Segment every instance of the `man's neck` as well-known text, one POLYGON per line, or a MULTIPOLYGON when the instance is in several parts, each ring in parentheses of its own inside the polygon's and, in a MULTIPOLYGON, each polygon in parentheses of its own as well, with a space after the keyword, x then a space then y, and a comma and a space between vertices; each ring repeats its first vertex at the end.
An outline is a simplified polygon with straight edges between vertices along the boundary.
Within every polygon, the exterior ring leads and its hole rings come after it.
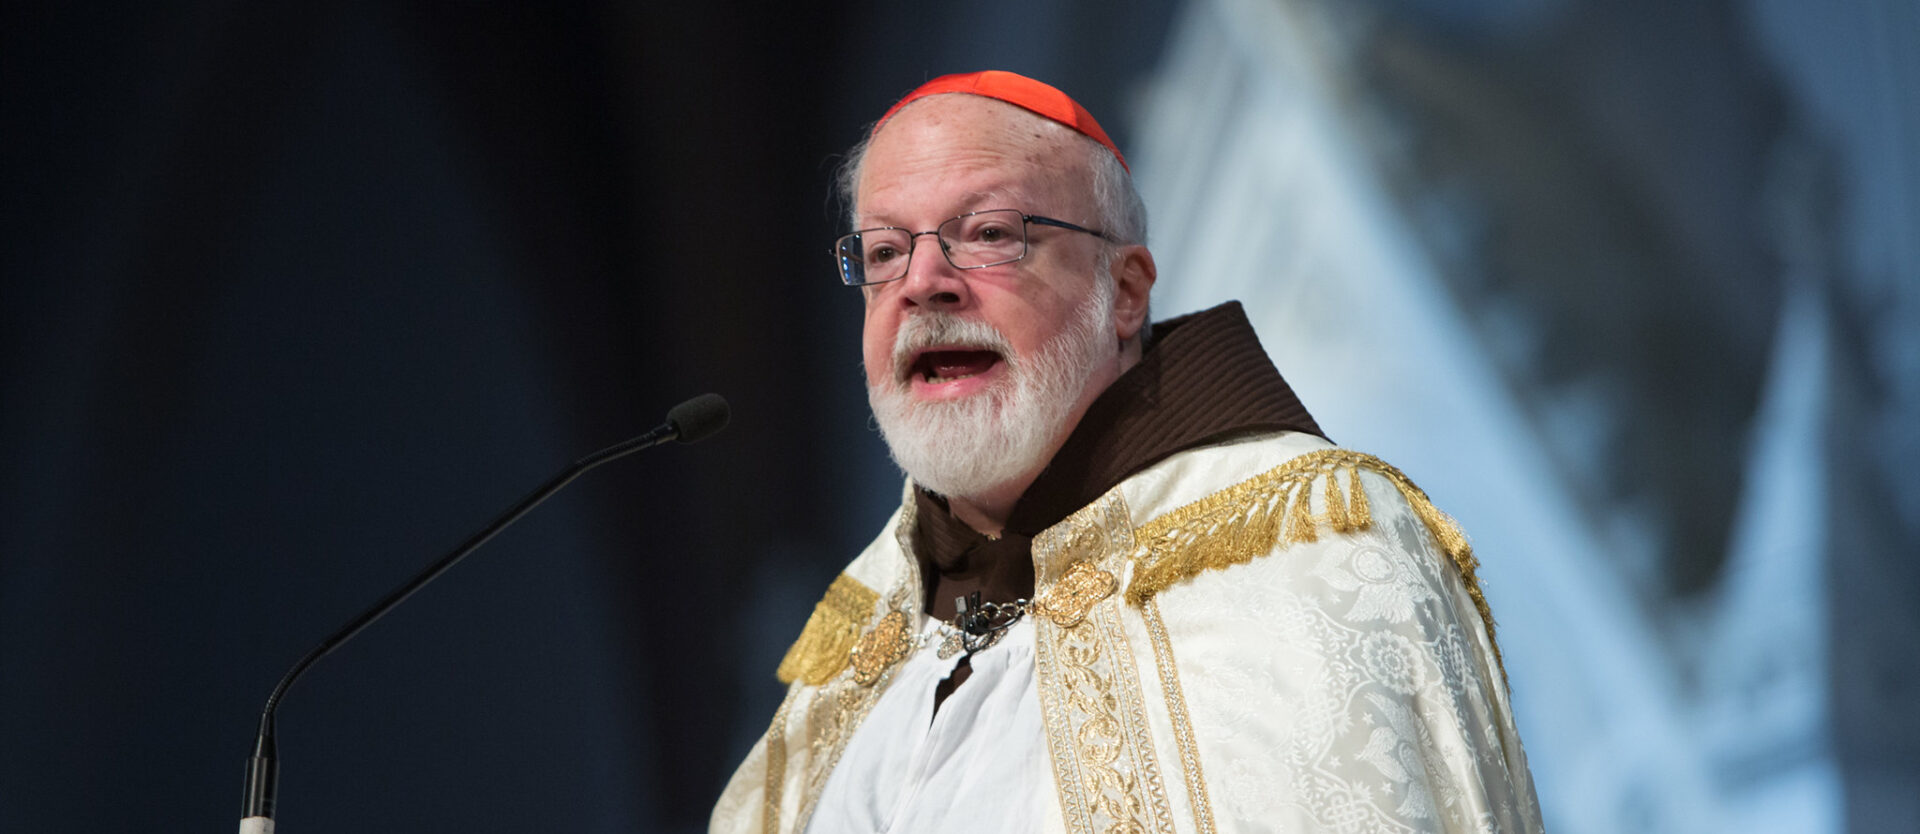
POLYGON ((1019 483, 1011 483, 979 496, 963 497, 948 497, 949 510, 954 517, 976 531, 990 538, 998 538, 1004 529, 1013 507, 1032 479, 1028 478, 1019 483))

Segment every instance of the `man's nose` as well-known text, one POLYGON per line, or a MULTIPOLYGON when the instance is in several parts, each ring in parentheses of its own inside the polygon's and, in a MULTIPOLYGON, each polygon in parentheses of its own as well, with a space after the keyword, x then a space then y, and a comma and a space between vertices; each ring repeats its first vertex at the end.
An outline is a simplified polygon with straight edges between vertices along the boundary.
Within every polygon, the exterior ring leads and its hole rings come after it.
POLYGON ((903 296, 911 303, 919 306, 944 308, 960 305, 968 297, 967 284, 962 271, 953 266, 947 257, 944 242, 935 231, 914 233, 911 245, 915 251, 910 253, 907 273, 900 279, 903 296), (923 236, 932 238, 929 251, 918 252, 919 240, 923 236))

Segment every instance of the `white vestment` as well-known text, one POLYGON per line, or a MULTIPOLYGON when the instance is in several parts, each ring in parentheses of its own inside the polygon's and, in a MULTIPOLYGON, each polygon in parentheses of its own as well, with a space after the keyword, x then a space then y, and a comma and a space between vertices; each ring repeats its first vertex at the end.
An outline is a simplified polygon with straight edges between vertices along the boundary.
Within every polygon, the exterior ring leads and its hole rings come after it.
POLYGON ((1538 832, 1543 827, 1465 539, 1410 481, 1388 465, 1305 434, 1281 432, 1179 452, 1138 473, 1034 538, 1035 603, 1014 634, 973 658, 976 670, 934 715, 930 688, 952 665, 936 657, 917 564, 910 552, 913 499, 831 586, 780 669, 791 686, 768 731, 736 772, 713 812, 712 832, 882 831, 1405 832, 1538 832))

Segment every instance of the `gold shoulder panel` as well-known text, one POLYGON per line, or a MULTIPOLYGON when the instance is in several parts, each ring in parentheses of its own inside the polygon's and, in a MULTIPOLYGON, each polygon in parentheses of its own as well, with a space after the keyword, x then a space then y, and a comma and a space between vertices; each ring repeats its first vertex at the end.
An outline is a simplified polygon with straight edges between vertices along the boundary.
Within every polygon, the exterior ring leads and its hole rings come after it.
MULTIPOLYGON (((1426 494, 1397 469, 1374 456, 1343 449, 1326 449, 1303 454, 1271 470, 1154 519, 1136 530, 1136 572, 1126 591, 1127 602, 1138 607, 1163 590, 1203 572, 1248 562, 1279 546, 1316 541, 1320 524, 1342 534, 1370 528, 1372 514, 1359 478, 1360 469, 1370 471, 1391 482, 1457 568, 1492 641, 1495 623, 1476 577, 1478 563, 1464 534, 1451 518, 1434 506, 1426 494), (1322 491, 1325 514, 1313 514, 1309 497, 1316 483, 1322 491), (1343 469, 1347 488, 1341 485, 1343 469)), ((1496 662, 1501 653, 1494 643, 1496 662)))
POLYGON ((824 684, 849 664, 849 651, 860 637, 861 630, 871 617, 879 597, 878 593, 843 572, 833 582, 810 616, 800 636, 784 656, 775 674, 782 683, 791 683, 796 679, 813 686, 824 684))

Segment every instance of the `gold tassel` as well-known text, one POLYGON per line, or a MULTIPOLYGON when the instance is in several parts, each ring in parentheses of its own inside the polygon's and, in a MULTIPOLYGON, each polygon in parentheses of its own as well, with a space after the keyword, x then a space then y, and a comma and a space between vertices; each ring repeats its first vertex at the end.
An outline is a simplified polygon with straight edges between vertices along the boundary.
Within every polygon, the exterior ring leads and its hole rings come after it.
POLYGON ((1284 495, 1278 496, 1262 496, 1247 527, 1246 541, 1244 546, 1264 549, 1273 543, 1281 540, 1284 503, 1284 495))
POLYGON ((1310 543, 1318 540, 1310 509, 1310 491, 1303 484, 1291 491, 1288 498, 1287 543, 1310 543))
POLYGON ((817 686, 830 680, 848 665, 850 650, 860 636, 862 626, 870 619, 880 595, 844 573, 837 577, 815 607, 798 639, 790 647, 776 671, 777 678, 783 683, 791 683, 795 680, 817 686))
POLYGON ((1337 470, 1330 470, 1323 475, 1325 484, 1324 496, 1327 507, 1328 522, 1334 531, 1342 533, 1353 532, 1358 529, 1351 524, 1346 500, 1337 482, 1337 470))
POLYGON ((1349 467, 1351 499, 1349 509, 1349 520, 1353 530, 1364 530, 1371 527, 1370 507, 1363 484, 1359 467, 1349 467))

